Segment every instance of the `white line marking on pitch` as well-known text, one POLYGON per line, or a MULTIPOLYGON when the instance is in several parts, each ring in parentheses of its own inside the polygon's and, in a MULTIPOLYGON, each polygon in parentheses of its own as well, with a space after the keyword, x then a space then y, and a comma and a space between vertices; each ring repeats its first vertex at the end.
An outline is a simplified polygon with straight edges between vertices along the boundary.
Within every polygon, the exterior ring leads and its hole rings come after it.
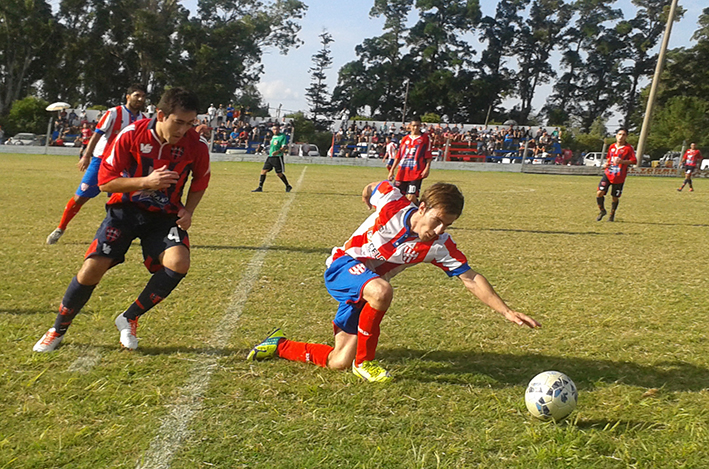
POLYGON ((217 365, 218 358, 217 350, 227 346, 249 295, 263 266, 265 256, 285 223, 291 205, 304 178, 306 166, 303 170, 295 186, 295 191, 284 205, 276 222, 249 263, 241 281, 235 291, 223 317, 208 343, 215 351, 202 353, 191 371, 189 380, 179 391, 179 396, 167 416, 163 419, 162 424, 145 455, 137 465, 138 469, 168 469, 172 459, 181 447, 183 442, 190 434, 189 425, 193 416, 201 410, 203 396, 209 385, 212 373, 217 365))

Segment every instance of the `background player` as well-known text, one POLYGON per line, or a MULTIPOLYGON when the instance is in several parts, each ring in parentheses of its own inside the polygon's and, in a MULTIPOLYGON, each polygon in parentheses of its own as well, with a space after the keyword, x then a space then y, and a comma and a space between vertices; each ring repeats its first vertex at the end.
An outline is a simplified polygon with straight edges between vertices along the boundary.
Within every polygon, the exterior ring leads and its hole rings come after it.
POLYGON ((334 320, 335 346, 297 342, 285 338, 280 329, 275 330, 249 353, 247 359, 256 360, 277 356, 294 361, 311 362, 319 366, 337 369, 352 368, 354 374, 370 382, 388 381, 391 375, 374 360, 380 331, 380 324, 392 301, 393 289, 388 280, 404 269, 423 262, 430 263, 440 268, 449 276, 457 276, 468 290, 486 304, 514 323, 534 328, 541 326, 535 320, 508 307, 482 275, 471 270, 464 255, 445 231, 461 214, 464 202, 462 194, 454 184, 436 183, 426 190, 419 205, 412 204, 387 181, 366 185, 362 195, 366 204, 376 210, 355 232, 343 247, 336 247, 326 262, 325 285, 329 292, 340 304, 334 320))
POLYGON ((386 170, 390 173, 394 164, 398 151, 397 144, 393 141, 391 136, 387 136, 385 143, 385 152, 386 170))
POLYGON ((112 149, 101 163, 98 182, 102 191, 111 193, 106 206, 107 214, 86 254, 83 265, 67 289, 54 324, 34 346, 35 352, 49 352, 57 348, 74 318, 89 299, 94 289, 108 269, 124 261, 126 252, 135 238, 140 238, 146 266, 153 274, 143 291, 129 308, 114 320, 120 334, 120 344, 131 351, 138 346, 137 332, 138 318, 169 295, 187 273, 190 265, 189 238, 187 233, 192 221, 192 216, 208 185, 210 174, 208 143, 192 128, 200 105, 194 93, 178 87, 166 91, 160 101, 155 119, 146 119, 126 127, 115 141, 112 149), (192 178, 185 204, 181 202, 183 190, 191 172, 192 178))
POLYGON ((608 221, 613 222, 615 215, 623 189, 624 182, 626 178, 629 165, 637 163, 634 151, 631 145, 627 144, 626 140, 629 132, 624 128, 620 128, 616 134, 616 143, 611 144, 609 148, 606 162, 602 165, 605 171, 597 190, 597 204, 599 208, 599 214, 595 220, 600 221, 607 213, 604 206, 605 197, 610 187, 612 198, 612 209, 608 221))
MULTIPOLYGON (((87 149, 89 143, 94 133, 89 123, 85 121, 82 125, 81 134, 81 147, 79 156, 81 161, 87 149)), ((81 163, 77 166, 81 169, 81 163)))
POLYGON ((285 185, 285 192, 291 192, 292 186, 290 185, 284 172, 285 163, 283 157, 288 148, 286 136, 281 131, 279 124, 273 124, 272 129, 273 135, 270 141, 269 154, 263 167, 260 175, 259 186, 251 192, 262 192, 267 173, 273 169, 275 169, 277 175, 285 185))
POLYGON ((688 183, 690 188, 689 191, 693 192, 692 177, 693 173, 701 166, 702 156, 700 151, 696 147, 696 143, 691 143, 690 148, 687 149, 681 160, 685 174, 685 179, 681 187, 676 190, 682 192, 682 190, 688 183))
POLYGON ((115 107, 108 110, 101 118, 78 164, 79 171, 86 171, 83 178, 72 199, 67 203, 58 227, 47 237, 46 243, 51 245, 56 243, 64 233, 69 223, 87 201, 97 196, 100 192, 98 185, 98 174, 104 152, 109 150, 114 140, 122 129, 134 122, 144 117, 141 113, 145 102, 146 88, 141 84, 133 84, 126 91, 126 101, 125 105, 115 107))
POLYGON ((422 181, 429 176, 432 158, 431 147, 431 141, 427 133, 421 133, 422 125, 420 119, 416 118, 410 122, 410 134, 406 136, 401 140, 398 153, 389 172, 389 181, 396 179, 394 183, 411 202, 417 203, 422 181), (394 171, 398 165, 398 170, 394 179, 394 171))

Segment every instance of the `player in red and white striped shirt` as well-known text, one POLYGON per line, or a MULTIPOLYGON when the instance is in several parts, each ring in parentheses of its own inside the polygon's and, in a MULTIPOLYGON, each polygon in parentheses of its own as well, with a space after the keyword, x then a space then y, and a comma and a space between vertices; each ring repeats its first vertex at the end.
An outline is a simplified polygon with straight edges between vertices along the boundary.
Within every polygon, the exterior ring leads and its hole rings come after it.
POLYGON ((87 201, 97 196, 100 192, 98 185, 98 172, 103 158, 122 129, 135 122, 145 117, 141 112, 144 105, 146 93, 146 87, 141 84, 133 84, 126 91, 126 104, 109 109, 101 118, 82 155, 77 166, 80 171, 85 171, 83 178, 73 197, 68 201, 58 226, 47 238, 47 244, 55 244, 64 233, 69 223, 87 201))
POLYGON ((440 268, 450 277, 457 276, 471 293, 512 322, 534 328, 541 326, 534 319, 509 308, 483 276, 470 268, 464 255, 445 231, 461 214, 463 207, 463 195, 454 184, 436 183, 424 191, 419 206, 412 204, 388 181, 368 185, 363 192, 364 203, 375 210, 342 247, 335 247, 326 262, 325 283, 327 290, 340 304, 334 320, 335 346, 297 342, 285 338, 278 328, 251 351, 247 358, 253 360, 268 358, 275 355, 290 360, 314 363, 319 366, 337 369, 352 368, 355 374, 370 382, 385 381, 391 377, 374 359, 380 331, 380 324, 392 301, 393 293, 389 280, 404 269, 420 263, 430 263, 440 268))

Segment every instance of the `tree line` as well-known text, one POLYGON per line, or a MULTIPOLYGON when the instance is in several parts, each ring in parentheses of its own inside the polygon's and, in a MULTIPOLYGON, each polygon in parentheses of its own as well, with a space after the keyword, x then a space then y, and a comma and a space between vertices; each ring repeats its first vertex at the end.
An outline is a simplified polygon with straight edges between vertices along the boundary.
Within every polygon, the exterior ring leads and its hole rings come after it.
MULTIPOLYGON (((306 94, 317 115, 330 119, 338 113, 390 121, 401 120, 405 106, 408 114, 436 113, 450 122, 476 122, 514 120, 521 124, 561 125, 586 133, 603 128, 602 121, 616 110, 622 111, 622 124, 636 130, 641 121, 646 91, 641 87, 652 75, 658 57, 652 51, 661 39, 671 0, 631 0, 637 11, 627 18, 612 0, 499 0, 493 15, 483 16, 478 0, 374 0, 369 16, 385 20, 381 35, 365 39, 355 48, 356 58, 339 69, 336 87, 329 93, 323 77, 332 62, 329 48, 332 38, 326 31, 321 36, 323 48, 314 56, 313 83, 306 94), (535 113, 531 105, 540 86, 551 83, 553 91, 542 108, 535 113), (510 96, 520 103, 509 110, 501 105, 510 96)), ((195 89, 206 103, 234 101, 257 110, 263 102, 255 86, 263 71, 261 57, 265 48, 275 48, 284 54, 298 45, 299 22, 308 6, 300 0, 199 0, 194 14, 176 0, 60 0, 54 12, 47 0, 3 0, 0 4, 0 119, 7 116, 15 102, 28 95, 76 104, 114 102, 129 83, 137 81, 147 85, 154 101, 166 86, 178 84, 195 89)), ((706 129, 709 81, 703 65, 709 57, 709 7, 699 18, 695 47, 669 51, 649 146, 654 149, 670 148, 687 139, 706 145, 698 129, 706 129)))

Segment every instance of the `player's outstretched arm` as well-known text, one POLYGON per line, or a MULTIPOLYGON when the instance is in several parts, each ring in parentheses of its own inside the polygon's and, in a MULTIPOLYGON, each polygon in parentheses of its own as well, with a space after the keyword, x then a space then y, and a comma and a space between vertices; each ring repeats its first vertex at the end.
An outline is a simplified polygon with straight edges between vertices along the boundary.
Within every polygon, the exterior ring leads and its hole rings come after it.
POLYGON ((506 319, 519 325, 525 325, 531 328, 541 327, 541 324, 532 318, 522 313, 510 309, 493 288, 484 276, 472 270, 469 270, 459 276, 466 288, 484 303, 496 311, 503 315, 506 319))

